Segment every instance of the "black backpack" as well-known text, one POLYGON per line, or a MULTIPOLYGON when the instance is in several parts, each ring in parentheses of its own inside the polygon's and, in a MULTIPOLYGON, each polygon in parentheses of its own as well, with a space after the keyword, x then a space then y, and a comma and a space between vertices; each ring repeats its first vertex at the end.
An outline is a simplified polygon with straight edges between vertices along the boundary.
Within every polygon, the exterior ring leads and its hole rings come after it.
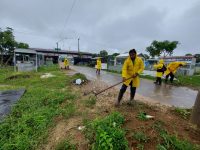
POLYGON ((161 69, 157 69, 157 72, 163 72, 164 73, 167 69, 165 65, 163 63, 163 67, 161 69))
POLYGON ((165 72, 167 69, 165 65, 163 65, 162 70, 162 72, 165 72))

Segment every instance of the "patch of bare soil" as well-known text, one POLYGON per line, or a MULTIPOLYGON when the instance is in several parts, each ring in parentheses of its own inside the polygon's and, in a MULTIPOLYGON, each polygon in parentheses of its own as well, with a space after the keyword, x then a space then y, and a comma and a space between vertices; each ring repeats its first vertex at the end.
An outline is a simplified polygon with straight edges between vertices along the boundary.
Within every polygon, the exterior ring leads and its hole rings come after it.
MULTIPOLYGON (((77 141, 81 141, 82 138, 84 138, 84 136, 82 136, 78 130, 78 125, 79 127, 81 123, 82 125, 82 118, 77 116, 70 118, 67 120, 63 118, 58 118, 55 120, 56 124, 56 126, 49 131, 49 136, 47 140, 47 144, 45 144, 39 149, 51 150, 55 149, 56 145, 60 142, 68 138, 72 137, 76 137, 77 141)), ((81 143, 77 143, 75 144, 80 144, 81 146, 81 143)))
POLYGON ((58 121, 55 128, 54 128, 49 132, 49 136, 47 144, 42 147, 48 149, 54 149, 57 144, 64 139, 68 138, 70 135, 72 138, 72 143, 76 144, 77 149, 83 150, 87 150, 89 142, 84 136, 83 132, 77 129, 78 126, 83 126, 83 119, 92 120, 96 118, 105 116, 114 111, 118 111, 124 115, 126 121, 123 127, 127 132, 126 137, 129 143, 130 149, 137 149, 139 142, 132 137, 133 133, 139 131, 144 132, 149 139, 147 143, 143 143, 145 149, 152 150, 156 149, 156 145, 159 144, 159 134, 156 129, 156 125, 162 125, 161 128, 166 129, 169 134, 177 135, 179 139, 186 139, 194 144, 200 144, 200 130, 194 127, 186 120, 175 114, 171 107, 167 106, 163 106, 151 100, 152 103, 149 103, 149 99, 136 94, 136 102, 131 106, 127 105, 127 101, 129 100, 129 94, 128 89, 124 96, 121 106, 116 108, 114 104, 117 99, 119 88, 114 88, 110 89, 97 96, 96 100, 96 104, 89 106, 85 105, 86 102, 93 94, 84 95, 83 93, 90 93, 92 90, 97 92, 109 86, 100 81, 89 81, 88 83, 80 86, 72 86, 73 90, 80 94, 76 102, 77 111, 75 116, 67 120, 62 119, 58 121), (144 121, 138 119, 137 117, 140 112, 145 112, 146 114, 154 116, 155 118, 144 121))

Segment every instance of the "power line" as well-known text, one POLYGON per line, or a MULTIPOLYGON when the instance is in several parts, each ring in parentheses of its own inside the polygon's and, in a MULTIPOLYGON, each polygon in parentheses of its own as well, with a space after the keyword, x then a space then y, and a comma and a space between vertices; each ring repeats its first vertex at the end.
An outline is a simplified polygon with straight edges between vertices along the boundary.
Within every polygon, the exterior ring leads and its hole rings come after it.
POLYGON ((23 34, 31 36, 43 37, 43 36, 38 34, 29 32, 28 34, 28 32, 24 32, 15 30, 13 30, 14 33, 23 34))
POLYGON ((76 0, 74 0, 72 4, 71 8, 68 15, 65 20, 63 28, 61 31, 60 36, 59 34, 60 39, 63 32, 64 31, 67 24, 71 15, 71 14, 76 2, 76 0))

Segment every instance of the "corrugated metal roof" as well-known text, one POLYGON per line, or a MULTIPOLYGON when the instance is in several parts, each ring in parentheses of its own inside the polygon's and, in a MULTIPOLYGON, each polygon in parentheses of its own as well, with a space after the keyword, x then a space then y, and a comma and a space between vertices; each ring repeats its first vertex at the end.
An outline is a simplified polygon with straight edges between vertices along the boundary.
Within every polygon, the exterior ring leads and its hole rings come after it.
POLYGON ((123 53, 125 54, 121 54, 115 57, 118 57, 116 58, 123 57, 128 57, 129 55, 129 53, 123 53))
POLYGON ((30 49, 18 49, 18 48, 14 50, 16 53, 24 53, 31 54, 35 54, 38 53, 34 50, 30 49))
MULTIPOLYGON (((79 54, 78 51, 73 51, 61 50, 57 50, 59 51, 52 49, 48 49, 34 48, 29 48, 38 52, 43 52, 48 53, 46 52, 53 53, 68 54, 79 54)), ((80 54, 87 55, 92 55, 92 53, 86 52, 80 52, 80 54)))
POLYGON ((193 56, 168 56, 166 57, 159 57, 162 59, 172 59, 185 58, 196 58, 193 56))

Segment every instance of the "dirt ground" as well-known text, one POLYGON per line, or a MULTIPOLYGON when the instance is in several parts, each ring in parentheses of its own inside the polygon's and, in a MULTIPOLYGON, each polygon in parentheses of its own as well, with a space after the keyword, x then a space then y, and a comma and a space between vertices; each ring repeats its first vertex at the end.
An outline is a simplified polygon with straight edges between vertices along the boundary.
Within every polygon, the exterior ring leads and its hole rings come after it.
POLYGON ((132 138, 132 134, 137 131, 142 131, 149 137, 149 141, 147 143, 143 143, 145 148, 143 149, 154 150, 158 142, 158 134, 153 127, 158 122, 162 123, 164 128, 171 134, 177 135, 179 139, 186 139, 194 144, 200 144, 200 130, 194 126, 189 123, 188 119, 184 119, 172 111, 172 108, 168 106, 161 106, 160 104, 152 102, 153 103, 147 103, 148 100, 142 96, 136 95, 135 102, 133 106, 128 106, 127 102, 129 99, 129 94, 128 89, 123 99, 122 103, 119 108, 114 107, 114 104, 117 98, 118 94, 118 89, 113 88, 97 96, 95 105, 89 106, 85 105, 85 101, 92 95, 85 95, 82 93, 88 93, 93 90, 97 92, 109 86, 104 83, 99 81, 90 81, 85 84, 80 86, 72 85, 72 89, 79 94, 76 104, 77 111, 73 116, 68 119, 60 118, 55 118, 55 127, 49 130, 49 136, 46 143, 39 149, 55 149, 56 145, 63 140, 70 138, 72 143, 76 144, 77 150, 87 150, 89 146, 88 144, 89 142, 85 137, 82 131, 77 128, 83 126, 83 119, 92 120, 98 117, 102 117, 107 115, 114 111, 117 111, 124 115, 126 121, 123 127, 127 132, 126 137, 129 143, 129 149, 136 149, 139 142, 132 138), (146 121, 142 121, 137 118, 138 112, 144 112, 151 115, 155 117, 146 121))

